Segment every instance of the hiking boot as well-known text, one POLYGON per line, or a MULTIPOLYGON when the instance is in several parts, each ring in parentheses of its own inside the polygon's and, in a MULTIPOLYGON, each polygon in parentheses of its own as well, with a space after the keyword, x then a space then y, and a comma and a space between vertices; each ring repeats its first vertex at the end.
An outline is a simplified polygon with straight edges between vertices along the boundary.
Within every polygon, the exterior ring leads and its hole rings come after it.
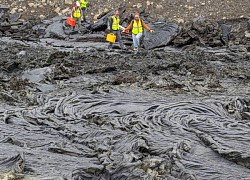
POLYGON ((127 47, 126 46, 122 46, 121 49, 123 50, 127 50, 127 47))
POLYGON ((112 45, 108 45, 108 49, 113 49, 113 46, 112 45))
POLYGON ((138 47, 133 49, 134 51, 138 51, 138 47))

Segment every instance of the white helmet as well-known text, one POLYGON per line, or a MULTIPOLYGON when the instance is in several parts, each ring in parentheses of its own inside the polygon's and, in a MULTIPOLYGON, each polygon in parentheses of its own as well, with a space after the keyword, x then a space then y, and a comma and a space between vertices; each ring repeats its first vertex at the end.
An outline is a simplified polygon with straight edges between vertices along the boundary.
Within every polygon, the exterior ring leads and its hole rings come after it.
POLYGON ((80 7, 80 2, 78 0, 76 3, 77 8, 78 7, 80 7))

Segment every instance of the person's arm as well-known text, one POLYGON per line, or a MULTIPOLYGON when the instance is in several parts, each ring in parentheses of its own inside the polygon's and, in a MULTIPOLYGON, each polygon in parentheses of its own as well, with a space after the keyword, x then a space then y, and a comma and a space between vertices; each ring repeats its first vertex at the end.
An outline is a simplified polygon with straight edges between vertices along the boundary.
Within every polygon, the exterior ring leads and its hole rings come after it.
POLYGON ((87 7, 91 7, 91 2, 90 4, 88 0, 87 2, 87 6, 86 4, 87 7))
POLYGON ((142 25, 146 30, 151 31, 151 29, 147 26, 143 20, 141 20, 142 24, 142 25))
POLYGON ((75 7, 73 7, 71 13, 71 18, 73 18, 73 14, 75 10, 75 7))
POLYGON ((83 19, 83 10, 80 8, 81 15, 81 19, 83 19))
POLYGON ((119 25, 119 27, 121 30, 125 30, 125 28, 123 26, 119 25))
POLYGON ((119 28, 123 31, 125 30, 125 28, 119 24, 119 28))
POLYGON ((109 17, 107 23, 107 29, 110 30, 112 29, 113 19, 114 18, 109 17))
POLYGON ((129 31, 132 27, 133 25, 133 21, 131 21, 129 25, 124 29, 124 33, 125 32, 129 31))

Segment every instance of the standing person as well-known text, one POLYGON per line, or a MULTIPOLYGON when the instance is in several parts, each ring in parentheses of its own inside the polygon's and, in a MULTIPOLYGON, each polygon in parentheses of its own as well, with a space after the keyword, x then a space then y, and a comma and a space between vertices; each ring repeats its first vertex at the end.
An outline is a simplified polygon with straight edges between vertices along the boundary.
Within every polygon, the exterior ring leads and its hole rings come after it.
POLYGON ((88 3, 88 1, 86 0, 76 0, 80 2, 80 6, 82 11, 82 19, 85 23, 86 21, 86 11, 88 3))
MULTIPOLYGON (((116 39, 119 44, 121 49, 126 49, 122 42, 121 38, 121 34, 120 29, 124 29, 121 25, 120 27, 120 23, 119 10, 115 10, 114 15, 109 17, 108 19, 107 30, 111 33, 115 34, 116 35, 116 39)), ((113 47, 113 45, 114 44, 110 43, 108 49, 109 47, 109 49, 113 47)))
MULTIPOLYGON (((71 17, 75 19, 75 20, 78 25, 78 29, 80 29, 81 25, 81 21, 82 13, 80 6, 80 2, 76 1, 76 5, 75 3, 76 6, 72 8, 71 17)), ((75 27, 74 25, 73 30, 74 32, 75 27)))
POLYGON ((140 19, 139 15, 140 14, 136 12, 134 15, 134 20, 132 20, 130 24, 129 23, 128 27, 124 29, 124 32, 128 32, 132 27, 132 33, 133 43, 134 51, 138 51, 138 48, 140 44, 140 38, 142 37, 143 33, 143 28, 144 28, 152 33, 153 32, 155 32, 147 26, 144 21, 140 19))

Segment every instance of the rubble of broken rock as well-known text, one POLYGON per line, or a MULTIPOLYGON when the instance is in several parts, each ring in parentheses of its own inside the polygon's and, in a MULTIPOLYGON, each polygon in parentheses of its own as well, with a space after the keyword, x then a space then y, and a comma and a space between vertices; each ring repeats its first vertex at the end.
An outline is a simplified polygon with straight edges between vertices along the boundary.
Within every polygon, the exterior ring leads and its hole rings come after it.
MULTIPOLYGON (((179 47, 192 44, 213 47, 219 47, 230 44, 229 43, 237 45, 245 45, 248 49, 250 45, 249 38, 250 20, 247 18, 241 18, 228 20, 214 21, 202 18, 198 18, 188 21, 183 24, 177 24, 168 20, 160 20, 154 21, 151 19, 147 21, 147 14, 142 11, 141 13, 142 19, 144 19, 155 32, 151 33, 145 32, 145 36, 143 42, 143 47, 146 49, 151 49, 171 45, 179 47)), ((71 41, 92 41, 103 42, 105 39, 105 31, 108 17, 114 13, 113 10, 100 15, 94 24, 85 23, 76 31, 72 31, 72 28, 65 24, 66 16, 60 16, 47 20, 42 20, 38 19, 34 20, 30 20, 23 22, 18 22, 18 20, 21 16, 20 13, 13 14, 7 18, 1 18, 2 21, 0 27, 0 36, 9 37, 16 39, 30 41, 39 41, 40 39, 49 38, 71 41)), ((133 17, 126 12, 126 7, 120 7, 122 25, 126 27, 133 17)), ((125 44, 131 45, 131 37, 127 34, 123 34, 123 38, 125 39, 125 44)), ((5 13, 1 13, 0 17, 5 15, 5 13)))
MULTIPOLYGON (((0 179, 144 179, 248 179, 250 172, 250 155, 249 151, 250 129, 250 78, 249 23, 248 19, 225 20, 216 22, 200 18, 180 25, 167 20, 149 21, 144 17, 146 22, 155 29, 155 34, 145 33, 142 49, 136 54, 131 50, 122 50, 117 46, 112 50, 107 49, 108 44, 105 40, 106 19, 112 11, 101 16, 95 24, 83 24, 80 34, 73 32, 64 23, 65 17, 57 17, 46 20, 31 20, 26 22, 10 21, 5 25, 1 24, 0 52, 1 56, 0 67, 0 179)), ((122 34, 128 48, 133 43, 129 34, 122 34)), ((122 19, 124 26, 131 17, 122 19)))

